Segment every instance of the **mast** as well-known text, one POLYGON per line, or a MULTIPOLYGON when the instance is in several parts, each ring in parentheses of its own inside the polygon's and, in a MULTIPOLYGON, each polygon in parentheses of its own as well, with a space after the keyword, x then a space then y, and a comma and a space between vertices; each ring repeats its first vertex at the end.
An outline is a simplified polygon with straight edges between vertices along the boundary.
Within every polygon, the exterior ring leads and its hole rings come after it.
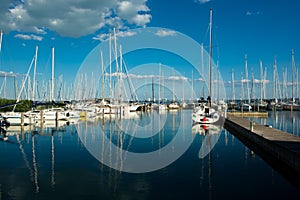
POLYGON ((205 82, 204 77, 204 51, 203 42, 201 45, 201 57, 202 61, 201 59, 202 73, 202 96, 204 99, 204 86, 205 82))
MULTIPOLYGON (((30 66, 27 72, 24 80, 22 81, 22 85, 18 96, 16 102, 17 103, 19 102, 24 88, 25 86, 25 84, 28 78, 29 74, 30 71, 34 61, 34 57, 31 62, 30 66)), ((16 108, 16 104, 15 104, 12 111, 14 112, 15 108, 16 108)))
POLYGON ((174 83, 175 79, 174 81, 175 77, 174 68, 173 68, 172 72, 173 70, 173 75, 172 88, 172 102, 175 102, 175 98, 174 93, 175 81, 174 83))
POLYGON ((184 86, 185 82, 183 77, 182 81, 183 79, 182 85, 183 83, 182 88, 182 101, 185 102, 184 97, 184 86))
MULTIPOLYGON (((210 35, 209 53, 209 95, 212 101, 213 98, 212 97, 212 16, 213 12, 212 14, 212 9, 210 9, 210 21, 209 25, 210 35)), ((211 100, 210 102, 210 107, 211 105, 211 100)))
POLYGON ((263 78, 264 80, 263 71, 262 64, 262 60, 260 60, 260 80, 261 78, 260 83, 260 102, 262 102, 263 90, 263 78))
POLYGON ((32 101, 35 101, 35 97, 36 85, 36 70, 37 62, 38 50, 38 46, 36 46, 35 58, 34 63, 34 67, 33 82, 33 86, 32 97, 32 101))
POLYGON ((152 102, 154 103, 155 102, 154 89, 154 78, 152 76, 152 102))
POLYGON ((263 99, 266 99, 266 80, 267 72, 267 68, 266 66, 264 72, 263 77, 264 75, 263 82, 263 99))
POLYGON ((250 94, 249 89, 248 74, 248 67, 247 54, 245 54, 245 76, 246 80, 247 94, 248 103, 250 104, 250 94))
POLYGON ((160 97, 161 89, 161 85, 160 81, 161 77, 161 63, 159 63, 159 74, 158 78, 159 76, 158 85, 158 101, 160 105, 161 95, 160 97))
POLYGON ((295 101, 294 96, 294 84, 295 70, 295 66, 294 55, 294 51, 292 48, 292 101, 294 102, 295 101))
MULTIPOLYGON (((118 87, 120 83, 119 82, 119 71, 118 58, 117 45, 116 30, 114 27, 114 48, 115 54, 116 70, 117 85, 118 87)), ((120 97, 117 97, 117 100, 120 104, 119 98, 120 97)), ((118 93, 118 88, 117 91, 118 93)))
POLYGON ((111 34, 109 34, 109 60, 110 58, 109 63, 109 78, 110 78, 109 80, 110 84, 109 82, 110 92, 110 104, 112 101, 113 96, 112 87, 112 48, 111 50, 112 46, 111 42, 112 38, 111 34))
MULTIPOLYGON (((193 102, 194 100, 194 94, 193 96, 194 92, 194 73, 192 69, 192 81, 191 79, 192 83, 191 81, 192 89, 192 91, 191 96, 192 94, 191 98, 193 102)), ((202 77, 203 79, 203 74, 202 77)), ((203 95, 203 97, 204 97, 204 96, 203 95)))
POLYGON ((123 100, 122 99, 122 92, 121 87, 123 84, 123 80, 122 73, 123 63, 122 50, 122 46, 120 45, 120 61, 119 65, 120 63, 119 70, 120 71, 119 80, 120 80, 118 86, 118 95, 120 100, 120 104, 123 100))
POLYGON ((251 88, 251 99, 255 99, 255 93, 254 80, 254 73, 252 69, 251 77, 252 75, 251 88))
POLYGON ((104 102, 104 67, 103 54, 101 49, 100 51, 101 60, 102 74, 102 99, 104 102))
POLYGON ((217 66, 216 73, 217 71, 216 77, 216 81, 217 81, 216 85, 217 95, 217 100, 219 103, 219 61, 217 61, 217 66))
POLYGON ((0 34, 0 54, 1 56, 2 44, 3 33, 1 29, 0 34))
POLYGON ((234 80, 234 69, 232 69, 232 78, 231 76, 232 80, 232 96, 234 102, 235 100, 235 93, 234 80))
POLYGON ((243 75, 242 73, 241 82, 241 93, 242 91, 241 96, 241 102, 244 102, 244 85, 243 81, 244 83, 243 79, 243 75))
POLYGON ((296 98, 298 98, 298 105, 299 103, 299 99, 300 101, 299 96, 299 78, 298 74, 299 74, 298 68, 296 68, 296 98))
POLYGON ((53 101, 54 101, 54 56, 55 50, 54 52, 54 47, 52 47, 52 72, 51 83, 51 87, 50 100, 53 101))
POLYGON ((273 79, 274 83, 273 88, 273 96, 275 100, 276 104, 278 100, 277 95, 277 91, 276 93, 277 89, 277 65, 276 56, 274 56, 274 60, 273 73, 273 79))

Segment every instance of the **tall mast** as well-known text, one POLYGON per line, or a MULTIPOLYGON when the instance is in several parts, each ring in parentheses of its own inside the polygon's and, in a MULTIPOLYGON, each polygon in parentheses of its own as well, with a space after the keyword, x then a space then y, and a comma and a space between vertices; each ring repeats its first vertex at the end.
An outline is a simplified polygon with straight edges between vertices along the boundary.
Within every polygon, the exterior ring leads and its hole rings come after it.
POLYGON ((232 78, 231 76, 232 80, 232 96, 234 102, 235 100, 235 93, 234 80, 234 69, 232 69, 232 78))
POLYGON ((122 92, 121 88, 122 90, 121 86, 123 85, 123 80, 122 75, 123 71, 122 73, 123 63, 122 48, 121 44, 120 46, 120 61, 119 65, 120 64, 119 68, 120 74, 119 78, 120 80, 118 86, 118 95, 120 100, 120 104, 123 100, 122 99, 122 92))
POLYGON ((104 96, 104 67, 103 54, 101 49, 100 53, 101 59, 102 74, 102 98, 103 102, 105 97, 104 96))
POLYGON ((274 60, 273 73, 273 85, 274 83, 273 88, 273 96, 275 100, 276 103, 277 101, 277 93, 276 95, 277 91, 276 93, 277 87, 277 80, 276 73, 277 69, 276 56, 274 56, 274 60))
POLYGON ((212 101, 213 97, 212 99, 212 9, 210 9, 210 21, 209 25, 210 35, 209 53, 209 95, 212 101))
POLYGON ((266 99, 266 82, 267 72, 267 68, 266 66, 264 72, 263 77, 264 75, 263 82, 263 99, 266 99))
POLYGON ((158 78, 159 76, 158 83, 158 101, 160 105, 160 103, 161 95, 160 97, 161 89, 161 85, 160 81, 161 77, 161 63, 159 63, 159 74, 158 78))
POLYGON ((250 94, 249 89, 248 74, 248 67, 247 54, 245 54, 245 76, 246 80, 247 94, 248 103, 250 103, 250 94))
MULTIPOLYGON (((118 90, 120 82, 118 81, 120 81, 119 78, 119 67, 118 58, 117 45, 116 30, 114 27, 114 47, 116 67, 116 71, 117 85, 118 86, 117 91, 117 96, 119 91, 118 90)), ((120 100, 119 97, 117 97, 117 100, 120 104, 120 100)))
POLYGON ((172 69, 173 75, 172 88, 172 102, 175 102, 174 90, 175 86, 175 82, 174 81, 175 77, 174 68, 172 69))
POLYGON ((217 71, 216 78, 216 82, 217 80, 216 84, 217 98, 218 103, 219 101, 219 62, 217 59, 217 66, 216 73, 217 71))
POLYGON ((53 101, 54 99, 54 54, 55 50, 54 52, 54 47, 52 47, 52 70, 51 85, 51 89, 50 100, 53 101))
POLYGON ((35 58, 34 63, 34 67, 33 82, 33 88, 32 97, 32 101, 35 101, 35 95, 36 87, 35 89, 36 85, 36 70, 37 62, 38 50, 38 46, 36 46, 35 58))
POLYGON ((251 99, 255 99, 255 93, 254 80, 254 73, 252 69, 251 77, 252 75, 251 88, 251 99))
POLYGON ((3 33, 1 29, 0 34, 0 54, 1 56, 2 45, 2 41, 3 33))
POLYGON ((263 82, 264 78, 263 73, 262 60, 260 60, 260 80, 261 78, 260 83, 260 103, 262 101, 263 91, 263 82))
POLYGON ((294 84, 295 70, 295 66, 294 55, 294 51, 292 48, 292 100, 294 103, 294 84))
POLYGON ((111 34, 109 34, 109 80, 110 84, 109 82, 110 92, 110 103, 111 103, 113 98, 112 85, 112 46, 111 42, 112 38, 111 34))
POLYGON ((202 73, 202 96, 204 99, 204 87, 205 83, 204 76, 204 51, 203 42, 201 45, 201 59, 202 73))
POLYGON ((154 78, 152 76, 152 102, 154 103, 155 102, 154 89, 154 78))
MULTIPOLYGON (((191 86, 192 84, 192 91, 191 96, 192 94, 191 98, 193 102, 194 100, 194 94, 193 96, 194 92, 194 73, 192 69, 192 81, 191 79, 192 83, 191 86)), ((202 77, 203 79, 203 74, 202 77)), ((203 97, 204 97, 204 96, 203 95, 203 97)))

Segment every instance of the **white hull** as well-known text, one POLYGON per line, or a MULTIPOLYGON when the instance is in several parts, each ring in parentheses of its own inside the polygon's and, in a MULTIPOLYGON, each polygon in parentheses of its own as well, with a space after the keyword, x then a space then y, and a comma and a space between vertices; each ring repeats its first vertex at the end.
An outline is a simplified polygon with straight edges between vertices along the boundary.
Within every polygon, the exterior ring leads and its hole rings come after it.
MULTIPOLYGON (((7 113, 3 114, 3 118, 12 126, 22 125, 22 122, 21 113, 9 112, 11 113, 7 113)), ((23 119, 23 125, 35 124, 35 120, 24 114, 23 119)))
POLYGON ((195 123, 208 124, 212 124, 218 122, 220 119, 220 115, 215 109, 207 107, 208 106, 200 106, 195 108, 192 114, 192 119, 194 122, 195 123))
POLYGON ((180 109, 180 106, 176 103, 172 103, 168 105, 168 109, 171 110, 176 110, 180 109))

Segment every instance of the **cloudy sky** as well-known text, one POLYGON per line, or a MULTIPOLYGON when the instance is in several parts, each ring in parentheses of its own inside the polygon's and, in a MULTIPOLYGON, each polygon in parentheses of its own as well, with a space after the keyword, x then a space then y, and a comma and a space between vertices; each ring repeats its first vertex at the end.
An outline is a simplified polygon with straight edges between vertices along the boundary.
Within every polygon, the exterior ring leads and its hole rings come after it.
POLYGON ((174 35, 176 31, 184 34, 198 42, 208 46, 208 39, 209 9, 212 8, 214 13, 213 18, 213 60, 219 63, 219 68, 224 80, 230 80, 232 68, 235 68, 235 77, 239 79, 244 78, 243 70, 245 53, 248 55, 249 74, 253 71, 257 79, 259 79, 259 60, 262 59, 264 67, 268 69, 268 76, 271 80, 273 60, 276 54, 279 74, 282 74, 282 68, 291 68, 291 49, 295 51, 296 66, 299 62, 300 48, 299 12, 300 4, 297 0, 245 0, 241 1, 231 0, 111 0, 53 0, 49 1, 43 0, 0 0, 0 28, 3 32, 2 44, 0 55, 0 71, 11 72, 23 74, 27 72, 28 68, 35 53, 35 46, 39 45, 38 66, 37 72, 39 77, 51 74, 50 61, 51 47, 55 47, 55 55, 56 77, 63 75, 64 79, 68 81, 74 80, 78 69, 90 51, 107 38, 115 27, 119 37, 129 37, 133 35, 132 29, 138 28, 155 27, 163 28, 155 34, 166 37, 174 35))

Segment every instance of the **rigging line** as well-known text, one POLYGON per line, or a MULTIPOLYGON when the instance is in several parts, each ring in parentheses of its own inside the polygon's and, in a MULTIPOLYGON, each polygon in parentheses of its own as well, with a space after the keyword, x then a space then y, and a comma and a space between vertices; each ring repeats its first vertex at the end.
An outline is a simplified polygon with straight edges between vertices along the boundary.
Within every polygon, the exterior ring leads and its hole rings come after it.
MULTIPOLYGON (((19 95, 16 102, 19 102, 20 98, 26 82, 29 75, 29 73, 33 64, 33 62, 35 58, 35 56, 34 56, 31 62, 30 66, 28 70, 24 81, 23 82, 21 89, 19 93, 19 95)), ((16 104, 13 109, 13 112, 15 110, 16 106, 16 104)))
POLYGON ((208 25, 205 35, 202 41, 206 41, 209 33, 209 25, 208 25))
POLYGON ((132 80, 131 80, 129 75, 127 66, 124 60, 121 62, 123 62, 126 76, 127 77, 127 81, 129 86, 131 97, 133 100, 138 101, 138 98, 136 93, 134 89, 134 84, 133 86, 132 80))
MULTIPOLYGON (((7 82, 6 76, 5 74, 4 79, 0 90, 0 94, 2 97, 2 92, 3 92, 6 85, 6 80, 7 82)), ((3 96, 4 96, 4 95, 3 94, 3 96)))

